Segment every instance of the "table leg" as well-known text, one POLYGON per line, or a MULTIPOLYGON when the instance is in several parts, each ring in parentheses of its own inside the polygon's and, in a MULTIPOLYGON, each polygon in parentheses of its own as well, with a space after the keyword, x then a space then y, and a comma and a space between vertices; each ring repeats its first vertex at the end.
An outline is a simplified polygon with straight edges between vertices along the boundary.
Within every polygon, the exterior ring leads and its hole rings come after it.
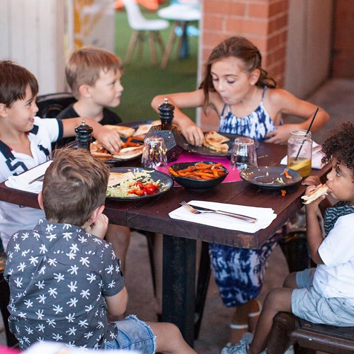
POLYGON ((196 241, 179 237, 175 237, 164 235, 163 242, 163 313, 162 317, 163 321, 174 323, 181 331, 184 338, 189 345, 193 346, 194 338, 194 323, 195 301, 195 282, 196 260, 196 241))
POLYGON ((182 30, 182 34, 179 41, 179 47, 177 53, 177 58, 180 59, 185 58, 189 56, 189 47, 187 30, 188 22, 181 22, 180 25, 182 30))

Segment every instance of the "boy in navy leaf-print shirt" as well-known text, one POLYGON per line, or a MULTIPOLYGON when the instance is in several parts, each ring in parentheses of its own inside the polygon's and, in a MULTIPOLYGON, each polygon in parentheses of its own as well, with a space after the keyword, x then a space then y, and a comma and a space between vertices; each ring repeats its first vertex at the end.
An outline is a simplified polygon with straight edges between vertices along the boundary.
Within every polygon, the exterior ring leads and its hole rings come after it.
POLYGON ((117 322, 108 322, 107 313, 117 317, 125 312, 128 298, 120 265, 110 244, 103 240, 108 224, 108 218, 103 214, 109 171, 107 167, 84 150, 60 149, 56 152, 52 163, 47 170, 43 184, 43 189, 38 198, 39 204, 44 210, 47 220, 41 219, 33 230, 16 232, 10 239, 7 250, 8 258, 5 271, 5 278, 9 283, 11 295, 9 306, 10 317, 9 321, 11 330, 19 341, 22 350, 35 342, 45 340, 63 342, 70 346, 77 346, 81 348, 134 350, 148 354, 158 351, 179 354, 185 353, 189 354, 196 353, 185 342, 176 326, 166 323, 147 324, 132 316, 117 322))

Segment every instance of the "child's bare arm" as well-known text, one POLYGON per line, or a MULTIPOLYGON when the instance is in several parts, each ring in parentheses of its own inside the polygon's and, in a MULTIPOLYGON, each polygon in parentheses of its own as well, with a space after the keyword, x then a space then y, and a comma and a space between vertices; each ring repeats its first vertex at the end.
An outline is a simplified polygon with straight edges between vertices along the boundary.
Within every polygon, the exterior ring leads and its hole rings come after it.
POLYGON ((123 314, 126 310, 128 299, 128 294, 126 288, 124 287, 120 292, 113 296, 107 296, 105 297, 107 304, 108 311, 111 315, 116 316, 123 314))
POLYGON ((188 142, 194 145, 202 145, 204 137, 202 130, 187 116, 179 109, 188 108, 194 108, 201 107, 203 103, 204 99, 204 95, 201 89, 196 91, 184 93, 178 93, 166 95, 160 95, 155 97, 152 101, 151 105, 154 110, 159 113, 158 106, 164 103, 165 98, 168 98, 169 103, 175 106, 173 123, 179 126, 183 135, 184 135, 188 142))
MULTIPOLYGON (((304 120, 304 122, 297 124, 289 124, 279 125, 276 121, 277 129, 267 134, 268 139, 267 142, 274 143, 285 143, 289 137, 292 130, 307 130, 309 127, 317 107, 317 106, 309 102, 299 99, 285 90, 276 89, 271 91, 269 102, 272 105, 278 107, 278 112, 296 116, 304 120)), ((320 108, 312 125, 311 130, 313 133, 319 130, 329 121, 329 114, 320 108)))
MULTIPOLYGON (((318 250, 323 240, 322 234, 320 226, 317 215, 317 211, 319 206, 319 203, 327 197, 323 196, 306 205, 307 227, 307 240, 311 257, 313 261, 317 264, 324 264, 321 258, 319 255, 318 250)), ((313 186, 309 186, 306 191, 308 193, 316 187, 313 186)))
POLYGON ((86 124, 87 124, 93 128, 93 132, 92 134, 95 139, 102 143, 104 147, 112 153, 120 152, 119 151, 123 144, 117 131, 105 128, 105 127, 93 120, 89 118, 77 117, 79 118, 75 118, 67 119, 62 120, 63 126, 63 137, 70 137, 75 135, 75 128, 81 124, 82 120, 85 120, 86 124))

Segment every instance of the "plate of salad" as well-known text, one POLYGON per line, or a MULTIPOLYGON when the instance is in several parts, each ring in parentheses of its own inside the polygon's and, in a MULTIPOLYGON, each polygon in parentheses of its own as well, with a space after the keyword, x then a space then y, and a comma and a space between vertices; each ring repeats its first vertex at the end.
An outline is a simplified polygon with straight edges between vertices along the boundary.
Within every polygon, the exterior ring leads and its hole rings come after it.
POLYGON ((110 169, 111 172, 106 195, 108 198, 112 198, 120 200, 137 200, 157 196, 167 192, 173 185, 173 180, 168 175, 156 170, 134 167, 118 167, 110 169))

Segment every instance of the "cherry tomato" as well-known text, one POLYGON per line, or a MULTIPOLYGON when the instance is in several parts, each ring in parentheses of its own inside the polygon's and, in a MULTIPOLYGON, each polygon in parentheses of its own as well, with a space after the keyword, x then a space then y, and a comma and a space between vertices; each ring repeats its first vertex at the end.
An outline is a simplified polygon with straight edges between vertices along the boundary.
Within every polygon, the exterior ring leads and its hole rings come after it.
POLYGON ((149 187, 145 187, 144 189, 146 193, 150 195, 150 194, 154 194, 155 192, 155 188, 152 186, 147 186, 149 187))

